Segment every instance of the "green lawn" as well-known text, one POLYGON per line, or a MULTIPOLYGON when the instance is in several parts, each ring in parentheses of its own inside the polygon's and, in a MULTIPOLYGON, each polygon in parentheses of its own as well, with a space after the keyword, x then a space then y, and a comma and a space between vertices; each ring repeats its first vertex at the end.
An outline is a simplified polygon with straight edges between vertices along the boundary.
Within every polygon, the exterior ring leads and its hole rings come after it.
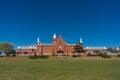
POLYGON ((18 57, 14 58, 0 58, 0 80, 120 80, 120 60, 119 58, 113 59, 106 59, 98 58, 100 59, 95 58, 89 59, 91 58, 86 59, 82 58, 83 59, 79 58, 57 59, 39 59, 33 60, 29 59, 26 57, 18 57))

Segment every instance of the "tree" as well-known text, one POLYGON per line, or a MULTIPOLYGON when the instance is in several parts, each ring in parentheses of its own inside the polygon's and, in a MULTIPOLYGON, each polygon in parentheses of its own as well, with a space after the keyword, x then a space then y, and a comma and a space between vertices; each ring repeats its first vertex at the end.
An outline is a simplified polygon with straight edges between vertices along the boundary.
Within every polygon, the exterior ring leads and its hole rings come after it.
POLYGON ((54 58, 55 56, 55 51, 53 47, 52 54, 54 58))
POLYGON ((16 51, 15 50, 11 50, 9 53, 9 55, 16 56, 16 51))
POLYGON ((108 50, 106 51, 113 53, 115 51, 110 47, 106 49, 108 50))
POLYGON ((67 58, 69 55, 68 49, 67 48, 67 58))
POLYGON ((76 43, 76 45, 74 47, 74 51, 76 54, 77 52, 79 56, 81 52, 84 52, 83 48, 82 43, 76 43))
POLYGON ((117 53, 119 53, 120 52, 120 48, 119 47, 115 47, 117 48, 114 48, 114 52, 117 53))
POLYGON ((5 53, 8 57, 10 54, 14 49, 13 50, 14 46, 11 44, 6 42, 2 42, 1 44, 0 42, 0 50, 5 52, 5 53))

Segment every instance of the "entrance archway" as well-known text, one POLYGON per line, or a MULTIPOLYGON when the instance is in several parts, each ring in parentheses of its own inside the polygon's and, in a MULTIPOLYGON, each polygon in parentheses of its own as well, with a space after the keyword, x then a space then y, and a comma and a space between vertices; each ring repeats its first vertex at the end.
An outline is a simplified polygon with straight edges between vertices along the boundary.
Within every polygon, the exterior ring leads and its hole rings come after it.
POLYGON ((58 49, 57 54, 63 54, 64 52, 65 51, 59 50, 58 49))
POLYGON ((64 52, 65 51, 59 50, 57 52, 58 57, 59 56, 63 56, 64 52))

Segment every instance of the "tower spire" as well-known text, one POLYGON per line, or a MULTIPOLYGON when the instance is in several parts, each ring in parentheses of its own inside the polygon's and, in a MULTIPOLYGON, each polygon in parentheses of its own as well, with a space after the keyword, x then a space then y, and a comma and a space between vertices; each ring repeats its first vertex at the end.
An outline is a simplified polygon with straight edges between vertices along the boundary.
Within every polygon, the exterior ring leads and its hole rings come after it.
POLYGON ((53 38, 55 39, 56 38, 56 34, 54 32, 53 38))
POLYGON ((82 38, 80 38, 80 43, 83 43, 82 38))
POLYGON ((39 40, 39 38, 38 36, 37 43, 41 42, 39 40))

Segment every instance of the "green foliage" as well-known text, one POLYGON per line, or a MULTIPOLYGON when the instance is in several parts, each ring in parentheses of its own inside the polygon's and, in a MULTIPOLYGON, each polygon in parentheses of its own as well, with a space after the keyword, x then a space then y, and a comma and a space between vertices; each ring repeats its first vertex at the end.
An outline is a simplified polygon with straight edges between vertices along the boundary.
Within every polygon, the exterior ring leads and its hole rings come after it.
POLYGON ((55 57, 55 50, 53 48, 52 52, 52 56, 55 57))
POLYGON ((111 58, 111 56, 106 54, 101 54, 100 56, 103 58, 111 58))
POLYGON ((53 53, 52 56, 55 57, 56 55, 57 54, 53 53))
POLYGON ((110 56, 105 53, 98 53, 94 54, 88 53, 87 56, 99 56, 103 58, 111 58, 111 56, 110 56))
POLYGON ((36 56, 29 56, 30 59, 38 59, 38 57, 36 56))
POLYGON ((11 55, 13 57, 17 56, 16 55, 16 51, 15 50, 11 50, 9 53, 9 55, 11 55))
POLYGON ((81 54, 77 53, 75 53, 71 56, 75 58, 77 57, 81 57, 81 54))
POLYGON ((100 56, 100 54, 98 53, 93 54, 89 53, 88 52, 87 56, 100 56))
POLYGON ((76 45, 74 47, 74 52, 79 53, 84 51, 81 43, 76 43, 76 45))
POLYGON ((75 58, 79 56, 74 54, 71 56, 75 58))
POLYGON ((69 57, 69 53, 68 52, 66 56, 69 57))
POLYGON ((120 54, 116 55, 119 57, 120 57, 120 54))
POLYGON ((67 48, 67 52, 66 56, 69 57, 69 53, 67 48))
POLYGON ((13 50, 14 46, 11 44, 6 42, 2 42, 1 44, 0 42, 0 50, 2 50, 7 54, 5 55, 10 56, 10 54, 14 49, 13 50))

